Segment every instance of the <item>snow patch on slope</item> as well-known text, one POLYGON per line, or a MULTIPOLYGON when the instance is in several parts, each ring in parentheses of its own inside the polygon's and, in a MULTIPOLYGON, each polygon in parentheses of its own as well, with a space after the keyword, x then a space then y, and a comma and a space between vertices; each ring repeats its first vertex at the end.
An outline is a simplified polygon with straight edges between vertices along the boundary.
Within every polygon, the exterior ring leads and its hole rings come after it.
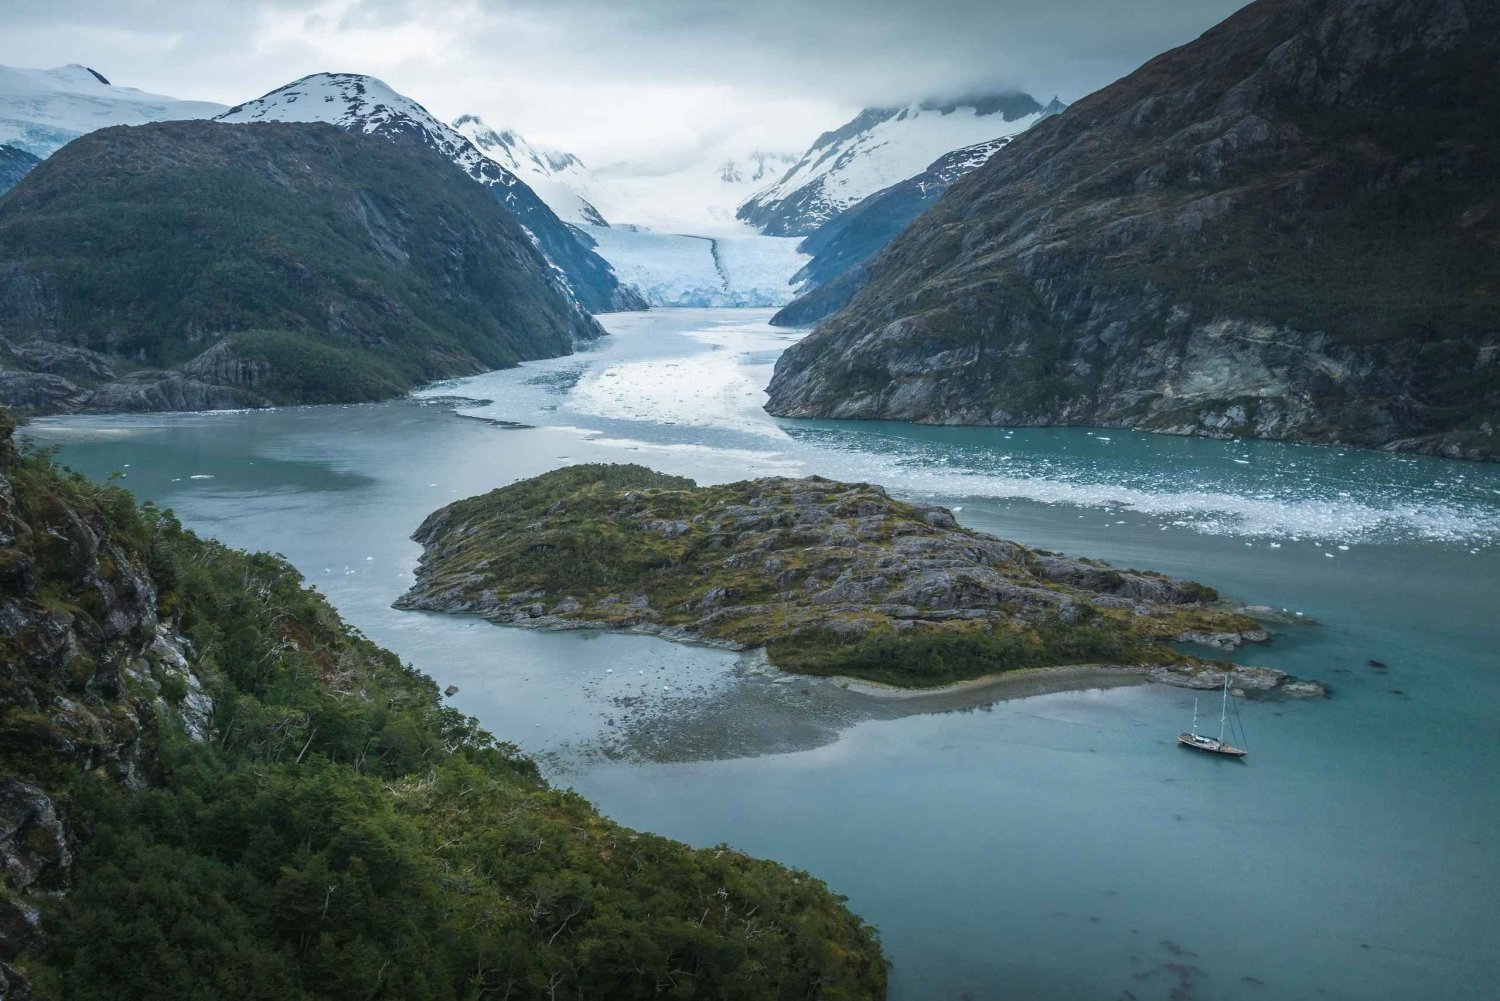
POLYGON ((186 101, 111 84, 99 73, 75 63, 53 69, 27 69, 0 66, 0 142, 43 158, 79 136, 108 126, 145 124, 153 121, 211 118, 225 110, 224 105, 199 101, 186 101))
POLYGON ((570 153, 535 146, 513 130, 492 128, 476 115, 462 115, 453 122, 453 127, 484 155, 524 181, 559 217, 570 223, 609 225, 595 205, 601 199, 599 183, 579 158, 570 153))

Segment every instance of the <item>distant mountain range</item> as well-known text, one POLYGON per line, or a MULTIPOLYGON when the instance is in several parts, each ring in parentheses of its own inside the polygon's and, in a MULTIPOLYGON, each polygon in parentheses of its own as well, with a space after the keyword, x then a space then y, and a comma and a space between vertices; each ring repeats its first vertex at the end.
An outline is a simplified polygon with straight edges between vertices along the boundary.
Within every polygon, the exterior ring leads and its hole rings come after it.
POLYGON ((937 158, 959 149, 1019 133, 1064 107, 1056 99, 1046 107, 1027 94, 1011 93, 948 102, 920 101, 899 108, 868 108, 839 128, 823 134, 783 176, 746 200, 738 209, 737 216, 770 236, 805 236, 870 195, 924 171, 937 158))
POLYGON ((1456 0, 1257 0, 1209 31, 1031 129, 956 184, 868 265, 868 278, 849 304, 780 357, 769 391, 769 411, 784 416, 891 419, 953 424, 1126 426, 1167 432, 1331 442, 1477 459, 1500 459, 1500 301, 1494 293, 1500 232, 1500 5, 1456 0))
POLYGON ((101 128, 116 125, 136 125, 154 121, 211 118, 225 110, 225 105, 201 101, 187 101, 115 85, 96 71, 76 63, 52 69, 31 69, 0 67, 0 142, 42 159, 75 138, 101 128))
POLYGON ((557 271, 561 286, 590 312, 643 308, 647 303, 633 290, 621 284, 608 264, 591 250, 524 181, 491 156, 483 152, 455 128, 439 120, 417 102, 398 93, 377 78, 353 73, 320 73, 305 77, 221 114, 215 120, 227 123, 324 121, 354 133, 433 150, 454 163, 485 187, 519 220, 557 271))

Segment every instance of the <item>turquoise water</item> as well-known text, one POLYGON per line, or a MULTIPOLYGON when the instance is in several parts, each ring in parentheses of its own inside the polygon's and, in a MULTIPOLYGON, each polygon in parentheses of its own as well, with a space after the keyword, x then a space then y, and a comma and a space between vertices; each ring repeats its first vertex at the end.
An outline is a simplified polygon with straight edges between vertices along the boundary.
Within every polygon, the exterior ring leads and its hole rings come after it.
POLYGON ((1500 468, 1327 448, 1159 437, 1124 431, 966 429, 770 420, 758 408, 771 363, 795 335, 765 327, 763 311, 678 311, 605 317, 615 336, 594 352, 436 387, 423 400, 236 414, 54 419, 29 430, 90 475, 121 472, 132 491, 174 508, 189 525, 238 545, 282 551, 361 629, 459 692, 454 703, 539 756, 556 781, 576 787, 618 820, 704 845, 722 841, 814 871, 883 931, 896 998, 1491 998, 1500 991, 1495 900, 1500 899, 1500 718, 1500 468), (1329 683, 1328 702, 1241 704, 1252 755, 1244 763, 1210 760, 1173 746, 1194 705, 1189 692, 1135 684, 998 701, 990 694, 893 703, 808 680, 785 685, 734 654, 631 636, 538 633, 388 608, 409 582, 418 547, 406 537, 439 504, 573 461, 636 461, 710 482, 777 473, 876 480, 898 495, 947 502, 966 524, 1040 546, 1198 578, 1237 598, 1302 615, 1244 658, 1329 683))

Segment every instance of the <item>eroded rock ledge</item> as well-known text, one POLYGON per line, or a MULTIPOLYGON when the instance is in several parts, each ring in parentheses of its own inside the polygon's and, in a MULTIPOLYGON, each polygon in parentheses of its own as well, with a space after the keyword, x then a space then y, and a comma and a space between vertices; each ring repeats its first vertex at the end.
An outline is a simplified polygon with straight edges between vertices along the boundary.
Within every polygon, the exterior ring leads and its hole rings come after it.
MULTIPOLYGON (((772 665, 797 673, 849 676, 909 687, 931 687, 1021 668, 1082 664, 1133 665, 1158 681, 1193 685, 1207 663, 1167 645, 1177 640, 1226 649, 1269 638, 1258 621, 1219 606, 1217 592, 1203 585, 1043 551, 959 527, 948 509, 897 502, 878 486, 808 479, 770 478, 709 487, 633 465, 572 466, 449 505, 428 517, 413 537, 426 547, 413 585, 395 607, 480 615, 497 622, 535 627, 633 630, 740 649, 764 647, 772 665)), ((1283 672, 1259 670, 1247 688, 1275 689, 1290 680, 1283 672)))

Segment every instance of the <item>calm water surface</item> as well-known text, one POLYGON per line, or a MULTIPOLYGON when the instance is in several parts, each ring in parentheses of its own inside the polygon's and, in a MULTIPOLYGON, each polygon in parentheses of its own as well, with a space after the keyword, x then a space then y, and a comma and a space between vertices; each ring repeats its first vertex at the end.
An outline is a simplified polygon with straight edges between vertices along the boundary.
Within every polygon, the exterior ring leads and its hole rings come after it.
POLYGON ((453 702, 538 756, 556 781, 575 786, 618 820, 703 845, 725 842, 815 872, 880 928, 893 965, 893 998, 1479 999, 1500 996, 1500 713, 1500 468, 1326 448, 1158 437, 1123 431, 965 429, 771 420, 758 409, 775 355, 798 335, 767 328, 763 311, 665 311, 605 317, 614 336, 593 352, 434 387, 420 399, 377 405, 201 415, 49 419, 28 429, 74 467, 97 477, 117 471, 138 495, 174 508, 188 525, 236 545, 283 552, 361 629, 459 692, 453 702), (1252 753, 1245 763, 1210 761, 1173 745, 1192 712, 1191 693, 1140 684, 995 701, 993 694, 894 702, 853 695, 824 682, 776 677, 735 655, 636 636, 546 634, 388 608, 409 583, 418 548, 406 536, 436 506, 561 464, 628 460, 708 482, 779 473, 876 480, 898 495, 953 505, 965 524, 1045 547, 1198 578, 1237 598, 1302 615, 1244 658, 1329 682, 1336 695, 1325 703, 1251 703, 1240 706, 1252 753))

